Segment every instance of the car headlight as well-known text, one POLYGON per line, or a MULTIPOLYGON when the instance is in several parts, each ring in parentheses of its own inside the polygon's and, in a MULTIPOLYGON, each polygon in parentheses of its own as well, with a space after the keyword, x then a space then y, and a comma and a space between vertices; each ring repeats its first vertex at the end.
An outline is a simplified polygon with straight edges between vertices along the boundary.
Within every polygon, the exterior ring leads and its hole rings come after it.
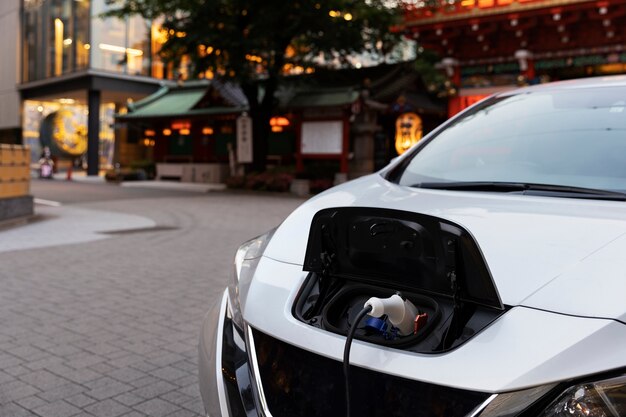
POLYGON ((550 384, 524 390, 498 394, 485 408, 479 415, 483 417, 509 417, 528 416, 551 417, 621 417, 626 416, 626 374, 618 377, 592 382, 579 383, 570 387, 559 393, 557 389, 557 384, 550 384), (557 398, 546 407, 542 405, 550 398, 557 398))
POLYGON ((584 383, 571 387, 563 392, 546 410, 540 417, 613 417, 626 416, 626 374, 618 377, 603 380, 596 382, 584 383))
POLYGON ((276 229, 273 229, 268 232, 244 243, 239 247, 235 255, 234 266, 233 283, 228 287, 230 311, 233 321, 239 328, 243 329, 243 323, 242 308, 240 300, 245 300, 251 281, 260 260, 273 234, 276 229))

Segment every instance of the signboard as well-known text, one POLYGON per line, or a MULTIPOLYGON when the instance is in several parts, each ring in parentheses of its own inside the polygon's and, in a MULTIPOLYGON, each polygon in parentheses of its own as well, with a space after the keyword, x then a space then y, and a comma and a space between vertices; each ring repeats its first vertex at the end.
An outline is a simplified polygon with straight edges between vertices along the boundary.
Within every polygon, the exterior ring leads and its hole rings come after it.
POLYGON ((302 154, 341 154, 343 149, 343 121, 328 121, 302 122, 301 151, 302 154))
POLYGON ((236 126, 237 124, 237 159, 238 163, 253 163, 253 148, 252 125, 252 119, 245 113, 237 118, 236 126))

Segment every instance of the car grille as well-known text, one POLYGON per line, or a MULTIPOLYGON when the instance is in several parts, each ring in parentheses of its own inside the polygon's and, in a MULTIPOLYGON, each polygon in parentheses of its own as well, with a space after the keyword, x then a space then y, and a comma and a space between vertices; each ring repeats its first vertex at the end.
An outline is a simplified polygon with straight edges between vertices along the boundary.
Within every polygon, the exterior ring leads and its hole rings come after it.
MULTIPOLYGON (((253 330, 260 376, 269 410, 274 417, 345 417, 345 395, 342 362, 329 359, 295 347, 256 330, 253 330)), ((451 388, 410 380, 352 366, 351 374, 352 416, 410 417, 464 417, 487 399, 490 394, 451 388)))

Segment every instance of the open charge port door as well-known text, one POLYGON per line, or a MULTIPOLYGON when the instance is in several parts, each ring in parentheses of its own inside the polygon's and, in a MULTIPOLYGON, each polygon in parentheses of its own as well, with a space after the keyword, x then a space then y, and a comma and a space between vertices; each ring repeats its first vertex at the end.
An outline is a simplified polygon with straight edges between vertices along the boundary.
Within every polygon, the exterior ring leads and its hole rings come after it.
POLYGON ((358 313, 370 297, 387 298, 397 294, 415 306, 417 313, 414 333, 401 334, 384 316, 378 318, 368 317, 360 323, 355 337, 374 343, 422 353, 437 353, 453 349, 487 326, 507 309, 502 304, 490 273, 479 248, 470 234, 458 225, 443 219, 415 213, 385 209, 348 207, 322 210, 313 216, 303 268, 309 275, 301 289, 293 309, 294 316, 301 321, 316 327, 339 334, 346 334, 358 313))

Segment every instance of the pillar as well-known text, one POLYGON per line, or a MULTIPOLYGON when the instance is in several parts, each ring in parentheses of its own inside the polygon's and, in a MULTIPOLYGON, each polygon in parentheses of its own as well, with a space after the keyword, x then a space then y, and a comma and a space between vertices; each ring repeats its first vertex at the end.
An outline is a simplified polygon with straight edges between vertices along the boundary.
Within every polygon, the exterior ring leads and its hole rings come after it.
POLYGON ((88 120, 87 127, 88 133, 87 160, 87 175, 92 176, 99 174, 99 150, 100 116, 101 92, 98 90, 88 90, 88 120))

